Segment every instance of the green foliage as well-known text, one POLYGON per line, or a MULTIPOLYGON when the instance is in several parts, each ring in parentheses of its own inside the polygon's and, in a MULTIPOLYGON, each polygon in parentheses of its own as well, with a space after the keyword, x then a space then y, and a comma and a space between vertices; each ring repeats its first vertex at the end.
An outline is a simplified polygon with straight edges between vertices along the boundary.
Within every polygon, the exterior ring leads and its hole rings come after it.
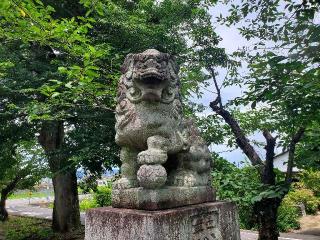
POLYGON ((296 207, 300 204, 304 204, 306 209, 307 214, 315 214, 319 208, 320 206, 320 199, 314 196, 314 194, 311 190, 303 188, 300 189, 295 189, 289 192, 283 200, 283 203, 288 206, 291 206, 296 207))
POLYGON ((97 182, 97 178, 93 176, 87 176, 78 183, 78 186, 81 190, 83 194, 91 193, 92 191, 95 192, 97 191, 97 186, 98 188, 97 182))
POLYGON ((213 178, 213 184, 217 191, 217 195, 219 199, 224 200, 230 200, 236 203, 239 209, 240 227, 244 229, 250 229, 255 228, 255 221, 253 215, 253 198, 260 194, 262 185, 259 180, 259 176, 257 171, 255 168, 248 166, 241 169, 221 158, 215 158, 215 165, 214 170, 212 174, 213 178))
MULTIPOLYGON (((268 197, 282 197, 287 188, 281 185, 274 187, 265 188, 260 182, 258 172, 252 167, 244 167, 243 169, 239 169, 232 164, 220 158, 215 160, 215 169, 213 173, 214 181, 214 185, 216 188, 219 199, 225 199, 233 201, 237 204, 239 212, 240 224, 241 228, 246 229, 256 228, 253 210, 253 206, 255 202, 268 197)), ((303 189, 294 189, 289 192, 282 202, 278 210, 277 226, 281 232, 286 232, 290 230, 299 228, 299 210, 298 205, 302 203, 305 204, 307 213, 314 214, 319 207, 320 200, 316 198, 311 190, 302 188, 303 189)), ((316 176, 311 175, 309 177, 307 171, 302 174, 303 178, 308 179, 313 187, 313 185, 318 188, 318 182, 316 176)), ((280 173, 276 173, 280 182, 283 178, 280 173)), ((302 184, 304 187, 304 182, 302 179, 302 184)))
MULTIPOLYGON (((84 198, 86 199, 81 200, 79 205, 80 207, 80 211, 85 211, 89 209, 99 207, 97 203, 95 198, 93 199, 88 199, 84 198)), ((100 200, 101 202, 101 199, 100 200)))
MULTIPOLYGON (((222 83, 222 87, 239 86, 247 89, 242 96, 224 105, 225 109, 229 111, 241 128, 245 136, 256 135, 258 131, 267 131, 276 136, 276 146, 290 151, 290 161, 295 166, 297 158, 300 166, 315 169, 319 166, 319 138, 317 139, 320 117, 319 105, 320 99, 319 71, 320 63, 316 49, 319 49, 320 39, 320 26, 316 18, 320 8, 319 1, 293 1, 289 0, 275 1, 228 0, 219 2, 228 4, 229 10, 226 16, 221 15, 216 19, 227 26, 237 25, 241 35, 251 41, 250 46, 236 51, 232 56, 235 61, 248 64, 248 70, 243 74, 235 68, 231 68, 228 77, 222 83), (306 128, 307 135, 303 140, 298 133, 304 132, 306 128), (299 153, 295 152, 297 148, 299 153)), ((269 181, 273 186, 264 185, 260 192, 252 201, 257 201, 274 197, 281 199, 288 192, 291 175, 287 174, 287 185, 280 181, 269 181)), ((251 140, 249 145, 268 148, 265 143, 251 140)), ((228 140, 228 144, 240 145, 238 135, 236 141, 228 140)), ((284 223, 290 221, 284 219, 280 208, 280 222, 284 223)), ((221 98, 215 101, 222 107, 221 98)), ((261 172, 261 180, 265 176, 261 172)), ((264 212, 263 206, 259 211, 264 212)), ((285 229, 284 225, 279 228, 285 229)), ((216 87, 217 92, 220 88, 216 87)))
MULTIPOLYGON (((184 62, 184 76, 193 76, 186 88, 188 93, 188 88, 197 89, 197 84, 205 79, 197 61, 191 61, 195 51, 187 46, 187 38, 192 39, 196 42, 201 40, 195 38, 201 33, 203 37, 208 36, 212 41, 213 46, 218 44, 220 38, 212 31, 208 10, 209 2, 203 3, 194 0, 182 1, 162 1, 158 3, 152 0, 128 2, 124 1, 95 1, 94 6, 90 1, 82 0, 57 3, 50 1, 37 1, 27 0, 19 3, 8 1, 1 9, 1 27, 0 38, 9 43, 1 47, 2 52, 12 52, 1 60, 14 66, 8 69, 8 79, 2 79, 3 83, 8 83, 6 88, 9 92, 16 91, 25 94, 25 104, 14 104, 17 110, 27 112, 29 120, 44 119, 65 119, 73 116, 78 116, 76 109, 82 106, 89 108, 113 109, 114 105, 113 99, 116 94, 116 83, 119 77, 121 63, 128 52, 135 52, 142 51, 148 48, 154 48, 177 55, 179 62, 184 62), (24 78, 24 87, 19 83, 10 81, 12 78, 17 79, 24 78)), ((211 54, 216 53, 223 59, 225 55, 223 49, 211 49, 211 54)), ((218 65, 222 62, 214 60, 218 65)))
MULTIPOLYGON (((269 198, 277 197, 282 198, 287 188, 287 186, 280 185, 267 187, 260 183, 259 173, 256 168, 250 166, 246 166, 242 168, 238 168, 234 165, 221 158, 215 156, 215 165, 213 173, 213 184, 217 191, 218 198, 222 200, 230 200, 236 203, 238 208, 239 213, 240 227, 243 229, 256 229, 257 227, 253 210, 255 201, 259 201, 263 198, 269 198)), ((299 228, 299 214, 298 203, 305 203, 308 214, 309 213, 313 213, 319 205, 319 199, 315 198, 312 191, 305 189, 291 190, 288 195, 285 197, 278 210, 278 214, 277 225, 280 231, 285 232, 290 230, 299 228)), ((280 172, 276 172, 278 182, 283 181, 283 176, 280 172)))
POLYGON ((302 143, 297 150, 297 165, 299 168, 308 169, 315 171, 319 171, 320 169, 320 123, 315 121, 306 130, 305 136, 302 142, 302 143))
MULTIPOLYGON (((250 106, 253 110, 246 111, 239 119, 240 124, 247 132, 252 133, 257 130, 267 129, 271 132, 276 131, 279 136, 278 146, 288 148, 293 135, 301 127, 308 128, 312 125, 319 123, 320 118, 319 105, 320 100, 319 69, 320 60, 315 50, 320 42, 320 26, 316 21, 316 12, 319 12, 320 6, 318 1, 298 3, 289 0, 277 1, 251 1, 247 0, 241 1, 229 0, 225 2, 231 5, 228 15, 218 17, 218 21, 228 26, 239 23, 243 26, 239 29, 242 36, 253 42, 252 46, 240 50, 234 53, 233 57, 239 61, 248 63, 249 70, 247 75, 241 76, 237 71, 233 71, 228 79, 224 82, 224 86, 234 85, 245 86, 247 90, 243 96, 231 102, 237 106, 241 104, 250 106)), ((311 154, 301 154, 301 163, 306 162, 306 156, 311 154)), ((313 141, 308 141, 310 152, 313 141)), ((313 157, 317 156, 315 151, 313 157)))
POLYGON ((312 190, 315 195, 315 196, 320 197, 320 171, 307 170, 303 170, 299 176, 300 178, 300 182, 308 189, 312 190))
POLYGON ((164 0, 160 2, 152 0, 136 1, 101 1, 73 0, 54 1, 50 0, 37 0, 13 1, 5 0, 0 6, 0 40, 5 43, 0 46, 0 115, 10 115, 13 119, 18 119, 28 127, 32 125, 37 133, 43 121, 52 120, 62 120, 68 132, 65 136, 65 143, 61 151, 72 167, 82 166, 89 175, 99 176, 103 170, 119 164, 118 148, 114 142, 114 126, 115 122, 114 111, 118 80, 120 76, 120 67, 126 54, 153 48, 176 55, 178 62, 183 63, 181 77, 184 83, 183 96, 199 91, 198 85, 208 79, 199 63, 195 49, 200 40, 199 35, 210 38, 213 45, 209 53, 219 55, 221 60, 214 60, 218 66, 226 57, 223 50, 216 47, 219 39, 212 29, 208 7, 212 5, 210 1, 202 2, 197 0, 179 1, 164 0), (194 46, 189 47, 191 38, 194 42, 194 46))
POLYGON ((298 229, 300 228, 299 217, 300 217, 298 208, 295 206, 290 205, 285 202, 282 202, 282 203, 278 209, 277 221, 277 225, 280 232, 287 232, 294 229, 298 229))
POLYGON ((84 229, 82 228, 78 229, 78 230, 71 233, 65 234, 67 235, 53 233, 51 226, 51 221, 41 219, 24 217, 17 217, 13 216, 6 222, 1 224, 0 227, 1 232, 3 232, 6 240, 48 240, 46 239, 57 240, 70 239, 79 240, 84 238, 84 229))
MULTIPOLYGON (((216 115, 212 114, 205 117, 192 116, 196 121, 197 125, 199 128, 204 139, 208 144, 208 145, 213 144, 223 144, 224 140, 226 136, 230 136, 231 134, 230 130, 227 125, 223 124, 222 120, 216 115)), ((233 146, 233 144, 228 142, 228 146, 233 146)), ((195 111, 193 108, 193 112, 199 112, 199 110, 195 111)))
POLYGON ((252 202, 258 202, 264 199, 269 198, 275 198, 282 199, 285 194, 287 193, 288 189, 288 184, 286 183, 278 183, 280 184, 268 186, 266 185, 263 186, 262 189, 265 189, 258 194, 260 195, 258 195, 253 198, 252 197, 252 202))
POLYGON ((38 182, 44 177, 48 174, 48 168, 43 156, 41 149, 31 141, 32 142, 17 142, 16 144, 9 146, 7 145, 11 151, 9 155, 4 154, 0 156, 0 170, 2 173, 0 176, 0 190, 7 188, 11 183, 8 194, 10 195, 14 191, 18 189, 22 190, 25 189, 30 189, 38 182))
POLYGON ((5 223, 6 227, 5 228, 5 239, 10 240, 36 239, 48 239, 53 237, 54 235, 51 229, 49 221, 32 218, 28 218, 20 217, 21 218, 12 217, 7 223, 5 223))
POLYGON ((228 163, 226 160, 220 159, 219 160, 215 160, 215 162, 222 161, 227 165, 220 169, 215 168, 213 173, 214 185, 219 187, 217 192, 219 197, 223 199, 229 199, 236 202, 251 204, 254 196, 256 196, 260 193, 260 189, 262 185, 259 182, 259 176, 257 171, 254 167, 247 166, 241 169, 238 168, 232 164, 228 163), (234 193, 237 193, 237 196, 234 196, 234 193), (224 191, 218 191, 223 190, 224 191))
POLYGON ((94 194, 94 200, 99 207, 110 206, 112 201, 112 189, 108 187, 98 187, 97 191, 94 194))

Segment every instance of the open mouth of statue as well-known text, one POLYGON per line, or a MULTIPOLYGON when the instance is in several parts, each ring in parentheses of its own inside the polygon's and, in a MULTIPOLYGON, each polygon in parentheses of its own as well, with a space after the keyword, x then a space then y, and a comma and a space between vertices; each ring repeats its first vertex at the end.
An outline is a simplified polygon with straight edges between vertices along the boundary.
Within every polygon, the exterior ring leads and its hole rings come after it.
POLYGON ((138 79, 137 84, 142 93, 142 98, 143 100, 152 101, 160 101, 163 89, 165 88, 166 82, 163 77, 159 72, 154 69, 153 69, 146 71, 140 75, 140 79, 138 79))
POLYGON ((162 80, 163 82, 163 77, 161 73, 159 73, 158 69, 150 68, 152 69, 148 69, 143 72, 140 77, 140 81, 144 84, 146 84, 151 85, 149 84, 156 85, 161 84, 162 80))
POLYGON ((145 77, 140 80, 141 84, 145 86, 147 88, 152 88, 150 89, 156 88, 161 85, 162 85, 163 80, 155 76, 147 76, 149 77, 145 77))

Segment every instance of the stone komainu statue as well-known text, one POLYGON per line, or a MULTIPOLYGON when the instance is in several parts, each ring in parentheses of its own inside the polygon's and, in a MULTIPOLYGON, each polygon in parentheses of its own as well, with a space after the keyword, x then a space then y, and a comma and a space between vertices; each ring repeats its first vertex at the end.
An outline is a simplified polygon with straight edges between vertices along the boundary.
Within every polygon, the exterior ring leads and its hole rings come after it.
POLYGON ((175 198, 167 192, 171 191, 173 195, 179 193, 179 201, 171 206, 183 205, 211 200, 213 196, 210 175, 212 160, 208 148, 191 120, 185 119, 182 112, 182 107, 179 90, 180 84, 178 74, 178 67, 173 57, 166 53, 162 53, 154 49, 150 49, 141 53, 128 55, 122 67, 122 75, 119 82, 116 112, 116 143, 121 146, 121 153, 120 157, 122 162, 121 173, 121 178, 115 182, 113 196, 114 207, 147 208, 149 207, 141 206, 141 198, 146 198, 151 189, 157 193, 165 188, 166 194, 158 193, 164 198, 175 198), (188 189, 195 189, 194 194, 201 194, 201 188, 208 195, 209 188, 209 198, 195 201, 185 198, 193 198, 188 189), (128 201, 124 198, 129 190, 128 201), (138 205, 129 201, 135 201, 140 201, 138 205), (136 196, 137 191, 141 193, 141 196, 136 196))

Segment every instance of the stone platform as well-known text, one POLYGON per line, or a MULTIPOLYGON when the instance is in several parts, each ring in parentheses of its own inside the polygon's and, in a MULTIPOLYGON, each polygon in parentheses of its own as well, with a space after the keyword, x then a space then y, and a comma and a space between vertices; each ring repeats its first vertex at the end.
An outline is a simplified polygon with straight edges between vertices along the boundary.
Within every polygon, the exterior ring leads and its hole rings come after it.
POLYGON ((117 190, 113 189, 112 194, 112 206, 116 208, 125 208, 147 210, 155 210, 166 209, 201 203, 210 202, 215 201, 215 191, 212 187, 206 186, 201 186, 199 187, 167 187, 153 190, 141 188, 133 188, 129 189, 117 190))
POLYGON ((157 211, 150 211, 107 207, 88 210, 86 216, 85 240, 240 240, 240 234, 237 216, 236 208, 234 204, 229 202, 211 202, 172 209, 157 211))

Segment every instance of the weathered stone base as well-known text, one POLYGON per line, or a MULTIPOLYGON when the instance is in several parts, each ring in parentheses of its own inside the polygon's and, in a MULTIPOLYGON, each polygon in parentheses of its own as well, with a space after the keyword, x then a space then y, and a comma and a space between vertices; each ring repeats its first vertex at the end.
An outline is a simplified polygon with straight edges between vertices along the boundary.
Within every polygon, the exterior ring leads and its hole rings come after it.
POLYGON ((207 202, 211 202, 215 200, 215 192, 212 187, 206 186, 201 186, 199 187, 169 187, 158 189, 153 190, 141 188, 134 188, 122 190, 113 190, 112 195, 112 206, 116 208, 125 208, 147 210, 156 210, 172 208, 189 205, 203 203, 207 202))
POLYGON ((92 209, 86 212, 85 240, 240 240, 240 234, 235 204, 227 202, 213 202, 172 209, 157 211, 149 211, 128 209, 112 208, 112 207, 92 209))

